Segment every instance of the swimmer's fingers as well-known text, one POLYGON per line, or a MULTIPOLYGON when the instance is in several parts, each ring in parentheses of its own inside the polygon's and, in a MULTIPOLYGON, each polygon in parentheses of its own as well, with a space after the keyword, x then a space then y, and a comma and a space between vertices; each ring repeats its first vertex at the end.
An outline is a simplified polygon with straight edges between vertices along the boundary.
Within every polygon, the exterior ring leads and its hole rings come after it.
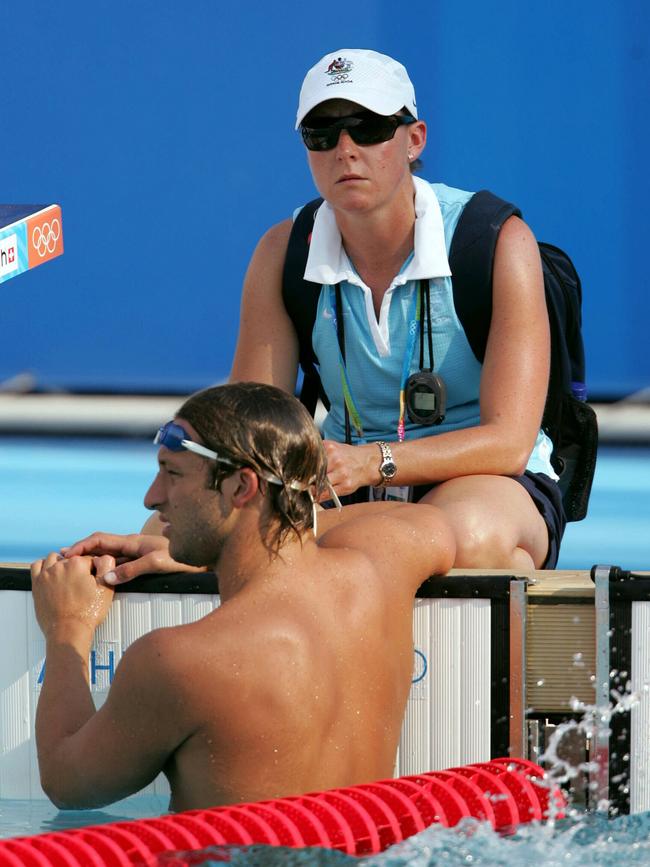
POLYGON ((119 565, 115 564, 112 569, 103 575, 104 582, 110 586, 114 586, 126 583, 141 575, 156 573, 167 571, 178 571, 178 567, 171 569, 164 569, 165 562, 171 560, 168 555, 164 556, 161 552, 152 552, 133 560, 129 560, 119 565))
POLYGON ((184 572, 204 572, 206 568, 194 567, 174 561, 165 550, 154 550, 134 560, 130 560, 121 564, 115 565, 113 569, 103 575, 103 581, 110 586, 114 586, 126 583, 141 575, 152 574, 184 572))
POLYGON ((98 583, 110 585, 111 581, 104 581, 106 575, 111 573, 116 567, 116 561, 114 557, 110 555, 93 556, 93 569, 98 583))
POLYGON ((56 552, 52 552, 44 558, 34 561, 31 565, 31 575, 32 581, 38 578, 48 569, 63 558, 56 552))
POLYGON ((124 535, 96 532, 69 546, 61 548, 61 553, 66 558, 83 555, 100 556, 108 554, 116 558, 138 558, 143 552, 143 548, 148 550, 159 545, 166 547, 168 542, 160 537, 153 546, 147 541, 150 537, 144 537, 139 534, 132 534, 124 535))

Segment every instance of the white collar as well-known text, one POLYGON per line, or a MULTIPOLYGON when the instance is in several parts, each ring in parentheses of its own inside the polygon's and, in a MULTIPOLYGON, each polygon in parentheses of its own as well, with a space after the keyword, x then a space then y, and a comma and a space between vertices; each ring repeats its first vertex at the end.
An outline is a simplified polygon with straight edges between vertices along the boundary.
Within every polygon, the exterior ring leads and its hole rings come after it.
MULTIPOLYGON (((451 275, 446 249, 443 221, 439 203, 431 184, 414 175, 413 180, 415 192, 415 210, 416 216, 414 240, 414 256, 401 273, 397 275, 392 285, 402 284, 409 280, 426 279, 451 275)), ((306 280, 322 284, 333 285, 344 280, 359 285, 364 285, 353 267, 343 247, 340 233, 336 223, 334 209, 325 201, 316 213, 307 262, 304 275, 306 280)))

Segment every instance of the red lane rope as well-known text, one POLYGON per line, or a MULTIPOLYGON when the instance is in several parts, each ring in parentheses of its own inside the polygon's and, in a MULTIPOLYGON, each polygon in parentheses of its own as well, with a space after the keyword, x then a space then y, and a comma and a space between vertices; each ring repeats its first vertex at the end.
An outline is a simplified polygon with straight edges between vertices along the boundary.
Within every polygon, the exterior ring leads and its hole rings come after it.
MULTIPOLYGON (((557 785, 545 782, 543 769, 528 760, 504 758, 478 764, 276 800, 198 810, 154 818, 119 822, 0 841, 0 867, 154 867, 162 853, 228 844, 243 845, 252 844, 281 845, 293 847, 322 846, 353 855, 375 854, 436 822, 450 828, 467 816, 490 822, 496 830, 507 831, 522 823, 564 815, 565 799, 557 785)), ((178 865, 189 862, 180 855, 178 865)))

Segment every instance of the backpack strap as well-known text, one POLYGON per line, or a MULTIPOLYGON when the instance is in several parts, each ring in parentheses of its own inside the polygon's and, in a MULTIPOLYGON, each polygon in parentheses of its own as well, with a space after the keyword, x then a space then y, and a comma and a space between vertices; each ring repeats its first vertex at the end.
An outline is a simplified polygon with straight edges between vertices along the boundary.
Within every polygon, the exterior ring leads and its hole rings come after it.
POLYGON ((521 216, 521 212, 514 204, 507 202, 485 189, 474 194, 464 208, 453 235, 449 258, 452 280, 454 305, 475 357, 481 364, 484 359, 492 312, 492 279, 494 254, 499 233, 505 221, 511 216, 521 216))
POLYGON ((306 204, 297 215, 291 231, 284 265, 282 295, 285 307, 295 327, 299 343, 299 360, 303 373, 303 381, 299 398, 313 416, 319 396, 327 409, 330 404, 322 387, 316 366, 318 362, 312 347, 312 333, 321 289, 321 285, 304 279, 304 273, 315 215, 323 200, 318 198, 306 204))

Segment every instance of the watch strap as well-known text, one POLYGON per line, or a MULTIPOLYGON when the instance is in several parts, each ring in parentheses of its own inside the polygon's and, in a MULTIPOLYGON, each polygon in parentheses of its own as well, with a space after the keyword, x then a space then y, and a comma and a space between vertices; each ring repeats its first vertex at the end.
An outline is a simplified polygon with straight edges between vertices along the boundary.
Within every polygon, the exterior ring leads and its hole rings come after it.
POLYGON ((386 441, 376 441, 381 453, 381 462, 379 468, 381 478, 380 485, 385 487, 391 484, 396 474, 396 468, 391 447, 386 441), (386 464, 390 464, 393 470, 390 474, 386 473, 384 468, 386 464))

